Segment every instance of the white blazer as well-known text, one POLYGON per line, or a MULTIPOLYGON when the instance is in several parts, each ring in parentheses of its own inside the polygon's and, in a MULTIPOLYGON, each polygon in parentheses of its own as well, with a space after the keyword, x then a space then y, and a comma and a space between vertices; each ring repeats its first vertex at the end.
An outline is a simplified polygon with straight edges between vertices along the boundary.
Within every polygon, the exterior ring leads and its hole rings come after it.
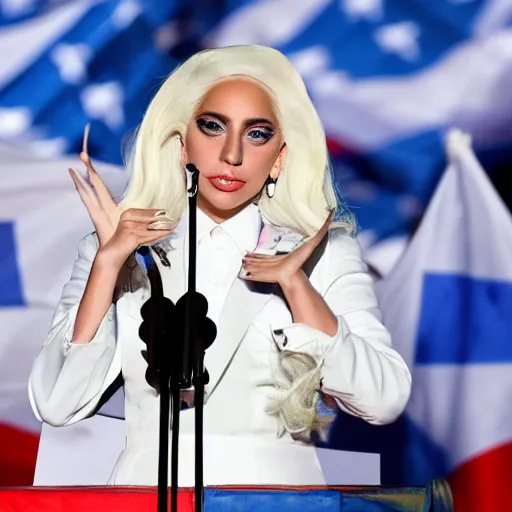
MULTIPOLYGON (((393 422, 405 408, 411 390, 411 375, 403 360, 391 346, 390 335, 380 321, 380 313, 370 277, 362 260, 359 244, 354 238, 331 231, 309 279, 338 318, 338 332, 333 337, 303 324, 294 323, 285 302, 267 288, 256 291, 238 277, 233 283, 220 316, 217 338, 206 354, 205 363, 210 376, 204 413, 204 435, 231 437, 233 447, 224 462, 242 468, 250 465, 259 476, 257 483, 305 485, 325 483, 313 448, 293 441, 288 435, 278 439, 278 423, 264 412, 270 390, 258 384, 272 380, 277 361, 278 345, 286 341, 286 350, 306 352, 314 356, 321 366, 323 391, 335 397, 341 409, 374 424, 393 422), (254 440, 252 453, 244 458, 237 439, 254 440), (273 337, 270 331, 282 329, 285 336, 273 337)), ((124 379, 125 403, 126 445, 108 482, 117 485, 157 485, 159 398, 145 380, 146 363, 141 353, 146 347, 137 334, 141 320, 140 309, 148 296, 147 288, 126 291, 108 311, 92 341, 87 344, 71 344, 75 318, 98 246, 96 234, 90 234, 80 242, 71 277, 65 286, 48 335, 32 369, 29 384, 30 401, 35 414, 43 421, 55 426, 69 425, 84 419, 94 411, 103 394, 121 372, 124 379)), ((165 295, 175 302, 186 292, 185 236, 175 234, 166 253, 171 266, 165 267, 157 260, 162 278, 165 295)), ((185 440, 193 432, 193 408, 181 412, 181 432, 185 440)), ((192 443, 184 443, 185 448, 179 452, 183 467, 191 464, 193 450, 192 443)), ((180 473, 180 485, 190 485, 189 477, 180 473)))

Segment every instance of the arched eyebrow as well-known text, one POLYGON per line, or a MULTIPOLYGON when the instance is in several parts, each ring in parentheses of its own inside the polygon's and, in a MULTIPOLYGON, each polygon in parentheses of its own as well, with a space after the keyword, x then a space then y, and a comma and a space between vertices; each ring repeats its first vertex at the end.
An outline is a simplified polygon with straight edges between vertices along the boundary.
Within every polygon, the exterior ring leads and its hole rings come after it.
MULTIPOLYGON (((215 118, 227 125, 230 124, 231 120, 230 118, 222 114, 215 112, 208 111, 202 112, 197 117, 203 116, 207 116, 215 118)), ((260 124, 265 124, 274 127, 274 122, 265 118, 253 118, 245 120, 244 124, 248 127, 260 124)))

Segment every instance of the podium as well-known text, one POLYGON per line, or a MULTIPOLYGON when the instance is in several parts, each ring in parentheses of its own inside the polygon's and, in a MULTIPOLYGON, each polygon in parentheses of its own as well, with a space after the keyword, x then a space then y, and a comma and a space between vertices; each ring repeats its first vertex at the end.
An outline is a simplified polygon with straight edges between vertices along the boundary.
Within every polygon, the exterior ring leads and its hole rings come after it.
MULTIPOLYGON (((448 485, 444 480, 434 480, 424 487, 397 488, 375 487, 332 487, 327 488, 285 487, 210 487, 205 489, 205 512, 387 512, 453 512, 452 496, 448 485)), ((0 511, 5 512, 96 512, 156 512, 157 496, 157 487, 31 487, 9 488, 0 488, 0 511)), ((178 504, 180 512, 194 512, 194 489, 180 489, 178 504)))

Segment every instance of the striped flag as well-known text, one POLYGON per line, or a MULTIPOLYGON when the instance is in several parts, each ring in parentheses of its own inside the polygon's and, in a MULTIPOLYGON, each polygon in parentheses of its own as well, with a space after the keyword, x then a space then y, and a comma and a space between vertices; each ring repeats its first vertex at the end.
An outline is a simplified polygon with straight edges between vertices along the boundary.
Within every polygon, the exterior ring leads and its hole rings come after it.
MULTIPOLYGON (((55 306, 70 275, 78 241, 94 228, 67 172, 69 166, 80 170, 83 166, 77 158, 44 159, 2 144, 0 148, 0 173, 2 177, 0 189, 0 326, 0 450, 0 485, 31 485, 33 477, 41 425, 36 419, 29 405, 27 387, 30 370, 50 325, 55 306)), ((126 181, 126 175, 114 166, 98 163, 97 167, 113 192, 119 197, 126 181)))
POLYGON ((474 155, 468 135, 453 130, 446 139, 450 163, 434 195, 418 231, 394 269, 378 286, 384 321, 391 332, 395 345, 413 370, 413 390, 400 433, 392 448, 397 458, 402 458, 403 473, 395 476, 402 484, 425 482, 429 478, 449 477, 454 490, 456 509, 466 512, 482 512, 512 509, 512 493, 510 482, 512 469, 512 219, 474 155))

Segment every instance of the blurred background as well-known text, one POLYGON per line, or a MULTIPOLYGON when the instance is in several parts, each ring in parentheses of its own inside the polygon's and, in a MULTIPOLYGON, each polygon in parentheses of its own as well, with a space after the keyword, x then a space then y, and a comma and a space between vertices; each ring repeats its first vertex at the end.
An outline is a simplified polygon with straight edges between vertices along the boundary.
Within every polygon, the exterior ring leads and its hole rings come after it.
POLYGON ((510 170, 512 153, 512 0, 0 0, 0 485, 32 484, 40 427, 29 408, 26 388, 31 364, 44 339, 63 285, 68 280, 78 241, 92 228, 67 173, 68 166, 81 167, 78 159, 85 123, 91 122, 89 151, 114 193, 121 194, 125 181, 121 155, 124 136, 137 126, 160 83, 182 61, 202 48, 240 44, 265 44, 285 52, 302 75, 325 126, 338 187, 360 223, 359 239, 377 284, 386 324, 416 377, 409 410, 394 426, 370 427, 341 415, 329 442, 332 447, 379 452, 382 456, 383 483, 398 485, 421 484, 434 477, 449 477, 459 500, 467 499, 465 510, 498 510, 485 505, 492 495, 500 505, 512 504, 511 491, 501 489, 512 474, 512 239, 510 170))

